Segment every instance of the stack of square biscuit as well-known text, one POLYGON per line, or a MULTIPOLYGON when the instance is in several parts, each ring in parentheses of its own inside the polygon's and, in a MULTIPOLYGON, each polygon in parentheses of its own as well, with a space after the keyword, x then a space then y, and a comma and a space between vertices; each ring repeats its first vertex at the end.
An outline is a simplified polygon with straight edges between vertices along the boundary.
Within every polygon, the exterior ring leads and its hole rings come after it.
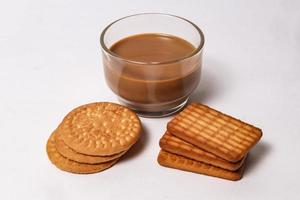
POLYGON ((57 168, 67 172, 83 174, 93 173, 102 171, 114 165, 137 141, 141 133, 141 124, 139 118, 134 112, 123 106, 117 104, 106 102, 98 102, 84 105, 74 109, 66 116, 57 128, 51 135, 48 140, 46 148, 49 159, 57 168))
POLYGON ((158 163, 163 166, 213 176, 230 180, 237 180, 241 179, 244 170, 247 154, 254 145, 258 142, 262 135, 262 131, 260 129, 234 118, 201 104, 197 103, 192 103, 177 115, 168 123, 166 132, 160 140, 160 144, 161 150, 158 156, 158 163))

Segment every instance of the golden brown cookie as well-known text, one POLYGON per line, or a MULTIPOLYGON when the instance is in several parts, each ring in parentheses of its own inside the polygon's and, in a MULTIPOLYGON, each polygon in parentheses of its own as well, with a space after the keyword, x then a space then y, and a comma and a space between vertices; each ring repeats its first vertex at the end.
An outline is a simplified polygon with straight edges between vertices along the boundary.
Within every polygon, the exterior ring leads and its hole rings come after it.
POLYGON ((94 164, 107 162, 119 158, 126 153, 127 150, 124 151, 114 155, 108 156, 92 156, 79 153, 75 151, 66 145, 60 137, 61 137, 60 132, 56 130, 54 134, 55 134, 55 143, 57 151, 63 156, 71 160, 81 163, 94 164))
POLYGON ((230 162, 218 157, 215 155, 211 153, 205 151, 174 136, 167 131, 166 132, 160 140, 159 144, 162 149, 171 153, 179 155, 198 161, 204 162, 204 163, 213 165, 218 167, 232 171, 234 171, 241 167, 244 161, 245 157, 241 160, 237 162, 230 162))
POLYGON ((199 147, 224 159, 232 162, 236 162, 242 159, 254 145, 258 142, 262 135, 262 131, 260 129, 234 118, 208 107, 198 103, 193 103, 189 105, 173 119, 168 123, 167 128, 168 130, 177 137, 199 147))
POLYGON ((235 171, 231 171, 216 167, 212 165, 206 164, 205 163, 189 159, 182 156, 181 156, 167 152, 168 151, 161 150, 158 156, 158 163, 163 166, 171 168, 178 169, 191 172, 207 175, 217 177, 234 181, 241 179, 243 174, 244 169, 244 165, 242 165, 242 167, 235 171))
POLYGON ((52 134, 48 140, 47 145, 47 153, 50 160, 56 167, 64 171, 70 172, 72 173, 83 174, 94 173, 102 171, 110 167, 116 163, 118 159, 113 160, 105 163, 95 164, 85 164, 76 162, 68 159, 59 154, 57 150, 56 150, 54 134, 52 134))
POLYGON ((98 156, 105 156, 117 154, 129 149, 134 144, 135 144, 139 137, 141 132, 141 124, 139 119, 135 113, 126 107, 113 103, 105 102, 100 103, 93 103, 81 106, 70 112, 64 119, 61 125, 60 124, 61 138, 65 144, 77 152, 83 154, 98 156))

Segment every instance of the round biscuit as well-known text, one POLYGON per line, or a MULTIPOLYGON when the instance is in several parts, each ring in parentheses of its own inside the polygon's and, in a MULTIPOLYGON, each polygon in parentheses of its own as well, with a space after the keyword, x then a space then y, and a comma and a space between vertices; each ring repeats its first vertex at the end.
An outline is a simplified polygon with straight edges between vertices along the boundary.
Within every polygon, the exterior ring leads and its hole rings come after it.
POLYGON ((113 160, 105 163, 95 164, 86 164, 80 163, 70 160, 66 158, 57 152, 55 144, 55 133, 53 133, 50 137, 47 142, 47 153, 50 160, 56 167, 64 171, 80 174, 86 174, 99 172, 109 168, 110 167, 116 163, 118 159, 113 160))
POLYGON ((93 103, 81 106, 71 111, 64 119, 60 126, 61 138, 65 144, 77 152, 82 154, 98 156, 105 156, 117 154, 130 148, 138 139, 141 133, 141 123, 137 115, 132 111, 126 107, 114 103, 106 102, 101 102, 97 103, 93 103))
POLYGON ((55 143, 57 151, 63 156, 69 159, 80 163, 93 164, 103 163, 106 162, 119 158, 127 152, 127 150, 124 151, 114 155, 108 156, 92 156, 79 153, 75 151, 66 145, 61 138, 60 132, 57 129, 55 132, 55 143))

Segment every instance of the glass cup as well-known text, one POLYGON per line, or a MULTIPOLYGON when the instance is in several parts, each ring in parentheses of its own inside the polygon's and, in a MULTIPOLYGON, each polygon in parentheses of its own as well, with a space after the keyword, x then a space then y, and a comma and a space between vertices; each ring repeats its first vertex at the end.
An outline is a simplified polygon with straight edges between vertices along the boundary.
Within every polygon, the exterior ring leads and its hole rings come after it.
POLYGON ((202 65, 202 51, 204 44, 204 36, 201 30, 193 23, 183 18, 173 15, 158 13, 143 13, 125 17, 117 20, 108 25, 101 34, 100 41, 102 49, 102 58, 105 78, 108 85, 117 96, 120 102, 135 111, 140 115, 146 117, 163 117, 174 113, 182 108, 186 103, 190 95, 199 84, 202 65), (175 36, 184 39, 194 46, 195 50, 188 55, 180 58, 161 62, 142 62, 134 60, 130 60, 118 55, 110 50, 110 47, 119 41, 130 36, 145 33, 155 33, 175 36))

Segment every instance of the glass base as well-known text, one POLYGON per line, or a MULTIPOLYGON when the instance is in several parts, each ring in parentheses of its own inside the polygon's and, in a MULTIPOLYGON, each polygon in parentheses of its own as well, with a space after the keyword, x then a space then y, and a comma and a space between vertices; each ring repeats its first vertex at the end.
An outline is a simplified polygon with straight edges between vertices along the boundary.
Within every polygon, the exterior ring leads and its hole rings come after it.
MULTIPOLYGON (((188 98, 186 98, 182 101, 179 102, 179 105, 177 102, 176 105, 169 108, 165 108, 159 111, 152 111, 155 109, 151 109, 151 105, 147 105, 147 106, 143 108, 141 105, 137 106, 138 105, 133 105, 129 102, 123 99, 119 98, 118 97, 119 102, 124 105, 128 107, 137 113, 140 117, 151 118, 160 118, 169 116, 179 111, 184 107, 188 100, 188 98)), ((155 107, 157 110, 157 106, 152 106, 155 107)), ((174 102, 173 104, 170 105, 174 105, 174 102)))

